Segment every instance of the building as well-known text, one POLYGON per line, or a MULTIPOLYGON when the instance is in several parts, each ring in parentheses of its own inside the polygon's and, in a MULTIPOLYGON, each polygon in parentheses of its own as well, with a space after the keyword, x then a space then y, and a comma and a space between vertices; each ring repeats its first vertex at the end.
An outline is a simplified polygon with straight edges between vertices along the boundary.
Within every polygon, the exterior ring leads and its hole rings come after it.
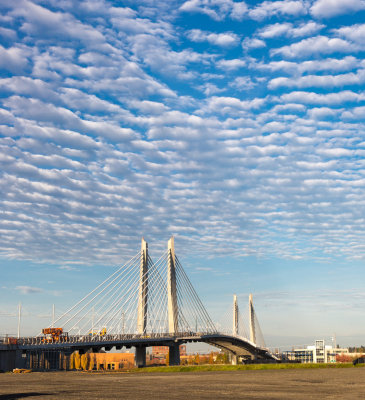
POLYGON ((93 370, 112 370, 129 369, 134 368, 135 357, 134 353, 90 353, 90 360, 93 366, 93 370))
POLYGON ((283 353, 284 357, 290 361, 298 362, 303 363, 332 363, 336 362, 336 357, 340 354, 344 354, 348 353, 348 349, 340 348, 334 348, 331 346, 325 344, 324 340, 316 340, 314 346, 308 346, 305 348, 294 349, 283 353))
MULTIPOLYGON (((152 355, 153 357, 157 357, 164 356, 166 359, 166 357, 169 353, 169 347, 167 346, 153 346, 152 349, 152 355)), ((186 354, 186 345, 180 345, 180 356, 185 356, 186 354)))

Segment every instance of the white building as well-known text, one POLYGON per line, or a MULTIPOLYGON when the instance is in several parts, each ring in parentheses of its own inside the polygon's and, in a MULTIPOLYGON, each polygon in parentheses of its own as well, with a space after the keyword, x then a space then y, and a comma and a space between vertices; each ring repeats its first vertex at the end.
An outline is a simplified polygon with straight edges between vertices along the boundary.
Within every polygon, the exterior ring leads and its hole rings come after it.
POLYGON ((336 354, 347 354, 349 349, 339 348, 334 348, 331 346, 325 344, 324 340, 316 340, 314 346, 308 346, 305 348, 298 349, 294 349, 291 351, 284 352, 284 354, 290 361, 294 361, 304 363, 331 363, 336 362, 336 354))

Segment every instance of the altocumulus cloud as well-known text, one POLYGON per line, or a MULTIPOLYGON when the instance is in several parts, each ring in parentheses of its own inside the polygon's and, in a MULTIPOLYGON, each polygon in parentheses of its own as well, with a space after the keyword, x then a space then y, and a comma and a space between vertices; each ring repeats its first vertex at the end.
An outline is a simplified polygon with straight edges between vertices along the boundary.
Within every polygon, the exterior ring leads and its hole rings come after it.
MULTIPOLYGON (((0 53, 0 192, 0 253, 3 257, 60 263, 62 271, 70 273, 76 263, 117 263, 134 252, 136 242, 143 234, 161 242, 172 233, 178 236, 181 248, 199 254, 330 260, 339 256, 356 260, 365 258, 364 118, 364 91, 363 1, 265 1, 252 5, 248 2, 228 0, 195 0, 171 2, 130 1, 127 7, 108 0, 48 2, 24 0, 19 2, 1 2, 0 53)), ((16 286, 21 293, 38 293, 42 289, 25 286, 16 286)))

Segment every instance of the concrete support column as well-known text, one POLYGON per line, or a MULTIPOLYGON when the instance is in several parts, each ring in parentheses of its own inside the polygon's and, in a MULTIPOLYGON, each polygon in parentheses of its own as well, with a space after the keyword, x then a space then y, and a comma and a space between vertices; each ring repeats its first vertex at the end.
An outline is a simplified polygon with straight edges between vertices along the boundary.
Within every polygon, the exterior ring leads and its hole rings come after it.
POLYGON ((168 264, 167 279, 168 301, 168 312, 169 334, 175 334, 178 330, 178 309, 177 302, 176 279, 175 260, 174 239, 172 236, 168 242, 168 264))
POLYGON ((233 336, 237 336, 238 332, 238 310, 237 297, 234 293, 233 300, 233 325, 232 334, 233 336))
POLYGON ((249 296, 249 315, 250 333, 250 341, 256 344, 256 339, 255 320, 255 314, 253 304, 253 298, 251 293, 249 296))
POLYGON ((137 319, 137 332, 142 335, 146 333, 147 321, 147 307, 148 285, 148 245, 146 241, 142 237, 141 250, 140 277, 139 282, 138 312, 137 319))
POLYGON ((180 365, 180 348, 179 343, 175 343, 171 345, 169 345, 169 365, 171 366, 176 365, 180 365))
POLYGON ((232 354, 231 357, 231 364, 233 365, 237 365, 238 363, 238 356, 234 354, 232 354))
POLYGON ((135 363, 138 368, 141 368, 146 366, 146 347, 142 346, 138 346, 137 348, 136 346, 135 357, 135 363))

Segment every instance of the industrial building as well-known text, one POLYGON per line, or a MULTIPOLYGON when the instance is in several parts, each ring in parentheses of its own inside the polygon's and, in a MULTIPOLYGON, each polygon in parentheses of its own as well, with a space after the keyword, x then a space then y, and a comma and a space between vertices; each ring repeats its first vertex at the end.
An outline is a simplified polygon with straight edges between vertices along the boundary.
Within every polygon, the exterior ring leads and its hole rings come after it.
POLYGON ((301 348, 295 349, 288 351, 283 352, 284 357, 290 361, 298 362, 303 363, 332 363, 336 362, 337 355, 342 354, 348 354, 348 348, 335 348, 329 345, 325 345, 325 340, 316 340, 314 345, 308 346, 305 348, 301 348))

